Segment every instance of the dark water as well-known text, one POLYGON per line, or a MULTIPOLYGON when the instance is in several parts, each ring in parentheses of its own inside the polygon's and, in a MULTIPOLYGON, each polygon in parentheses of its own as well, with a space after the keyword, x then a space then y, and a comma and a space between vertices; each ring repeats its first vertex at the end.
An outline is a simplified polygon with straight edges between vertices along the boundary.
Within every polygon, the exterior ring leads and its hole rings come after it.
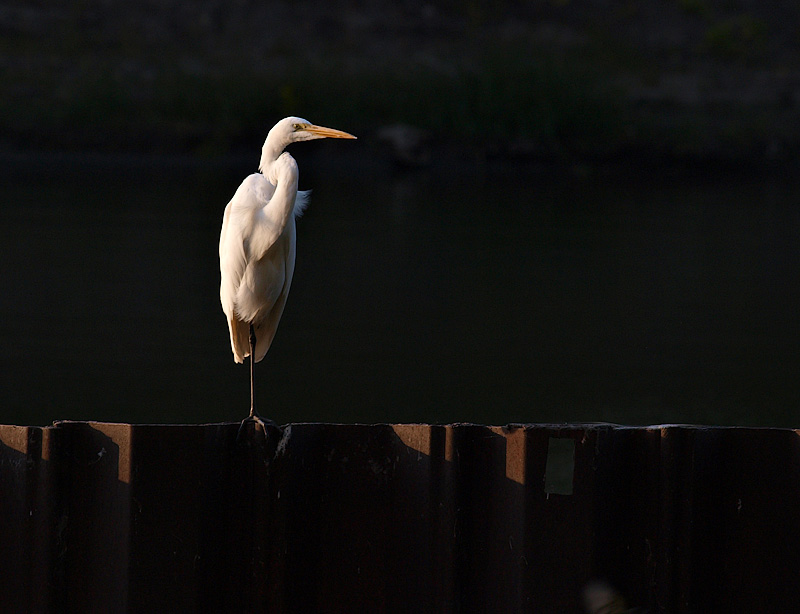
MULTIPOLYGON (((681 178, 600 176, 579 180, 516 168, 469 175, 419 172, 400 174, 357 160, 322 170, 301 157, 301 188, 315 188, 310 209, 298 225, 298 257, 294 284, 274 345, 256 371, 262 412, 279 421, 476 421, 480 422, 609 421, 637 424, 671 422, 792 426, 800 424, 800 187, 779 180, 723 178, 704 181, 681 178)), ((77 166, 54 159, 44 164, 7 164, 0 183, 1 297, 2 423, 45 424, 55 419, 93 419, 140 422, 200 422, 241 419, 249 405, 248 370, 232 362, 226 324, 218 301, 218 235, 223 207, 249 168, 97 161, 77 166)))

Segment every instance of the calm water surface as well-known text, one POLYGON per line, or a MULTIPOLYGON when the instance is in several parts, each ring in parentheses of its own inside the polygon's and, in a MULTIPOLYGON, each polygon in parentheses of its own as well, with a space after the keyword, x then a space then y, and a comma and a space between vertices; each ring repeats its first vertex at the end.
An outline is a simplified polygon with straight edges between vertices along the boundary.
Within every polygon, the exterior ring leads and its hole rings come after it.
MULTIPOLYGON (((359 161, 325 169, 295 152, 301 164, 301 189, 315 189, 310 208, 298 224, 298 259, 291 295, 273 347, 257 368, 259 408, 278 422, 323 421, 527 422, 610 421, 636 424, 671 422, 800 426, 800 186, 776 180, 594 177, 580 180, 514 169, 441 177, 424 171, 398 174, 359 161)), ((0 237, 3 246, 0 327, 3 393, 2 423, 46 424, 55 419, 92 419, 139 422, 203 422, 242 419, 249 406, 248 370, 232 362, 226 324, 218 300, 218 236, 223 208, 250 167, 98 162, 78 165, 52 160, 46 164, 7 164, 0 185, 0 237)))

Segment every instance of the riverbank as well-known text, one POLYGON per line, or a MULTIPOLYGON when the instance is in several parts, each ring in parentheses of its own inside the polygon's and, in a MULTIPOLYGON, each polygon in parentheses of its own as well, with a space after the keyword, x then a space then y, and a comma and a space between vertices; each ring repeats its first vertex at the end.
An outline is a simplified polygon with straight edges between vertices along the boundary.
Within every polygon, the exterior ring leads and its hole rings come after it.
POLYGON ((153 7, 92 1, 56 9, 23 3, 0 11, 4 40, 0 53, 0 75, 8 86, 0 106, 0 146, 9 151, 89 151, 111 154, 179 155, 212 160, 257 148, 275 119, 294 113, 383 142, 382 152, 401 165, 425 165, 445 151, 470 160, 503 159, 571 166, 637 162, 755 167, 794 164, 800 150, 800 44, 794 32, 800 10, 788 2, 678 0, 656 6, 559 3, 499 7, 488 1, 443 9, 421 4, 372 3, 370 7, 343 11, 319 2, 235 6, 208 0, 187 7, 175 1, 153 7))

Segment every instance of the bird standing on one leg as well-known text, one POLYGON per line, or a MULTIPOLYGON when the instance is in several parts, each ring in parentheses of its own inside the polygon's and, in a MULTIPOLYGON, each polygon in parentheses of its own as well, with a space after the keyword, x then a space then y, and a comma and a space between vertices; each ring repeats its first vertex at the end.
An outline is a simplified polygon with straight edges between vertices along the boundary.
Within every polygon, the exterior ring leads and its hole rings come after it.
POLYGON ((264 425, 256 410, 254 395, 254 363, 262 360, 271 344, 284 308, 294 270, 296 250, 295 218, 302 213, 308 202, 308 192, 298 192, 298 167, 293 157, 284 151, 285 147, 294 142, 325 138, 357 138, 348 133, 315 125, 301 118, 289 117, 277 123, 270 131, 263 146, 259 170, 245 179, 225 208, 219 246, 221 279, 220 296, 222 307, 228 321, 234 361, 240 363, 250 356, 251 396, 250 414, 247 419, 264 425))

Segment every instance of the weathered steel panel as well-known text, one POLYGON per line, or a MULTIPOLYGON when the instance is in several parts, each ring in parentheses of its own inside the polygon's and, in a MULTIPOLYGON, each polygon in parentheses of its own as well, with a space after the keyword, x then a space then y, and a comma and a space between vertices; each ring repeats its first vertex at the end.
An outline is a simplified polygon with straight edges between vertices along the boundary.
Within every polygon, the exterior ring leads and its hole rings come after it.
POLYGON ((581 612, 581 590, 593 579, 604 579, 618 588, 630 603, 656 612, 791 611, 797 604, 796 588, 800 575, 800 443, 794 430, 671 426, 634 428, 609 425, 365 425, 293 424, 264 436, 249 426, 238 439, 239 424, 147 425, 65 422, 46 428, 0 426, 0 602, 3 612, 256 612, 260 613, 319 612, 581 612))
POLYGON ((64 525, 60 516, 60 480, 58 475, 62 468, 58 462, 58 434, 52 429, 41 429, 32 427, 4 426, 0 428, 0 604, 3 612, 52 612, 58 596, 55 587, 61 584, 57 559, 61 550, 64 525))

